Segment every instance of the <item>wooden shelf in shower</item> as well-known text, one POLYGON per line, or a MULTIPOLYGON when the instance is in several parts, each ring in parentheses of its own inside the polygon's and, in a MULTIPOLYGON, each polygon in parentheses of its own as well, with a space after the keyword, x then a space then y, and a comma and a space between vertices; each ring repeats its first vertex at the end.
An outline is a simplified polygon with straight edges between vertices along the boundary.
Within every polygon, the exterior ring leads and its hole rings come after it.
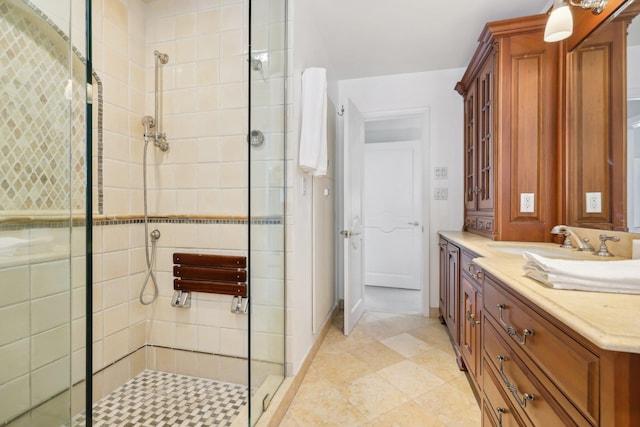
POLYGON ((174 276, 174 290, 211 293, 246 297, 248 293, 246 281, 247 277, 246 267, 247 263, 246 257, 238 256, 180 253, 174 253, 173 258, 174 266, 173 270, 174 276))

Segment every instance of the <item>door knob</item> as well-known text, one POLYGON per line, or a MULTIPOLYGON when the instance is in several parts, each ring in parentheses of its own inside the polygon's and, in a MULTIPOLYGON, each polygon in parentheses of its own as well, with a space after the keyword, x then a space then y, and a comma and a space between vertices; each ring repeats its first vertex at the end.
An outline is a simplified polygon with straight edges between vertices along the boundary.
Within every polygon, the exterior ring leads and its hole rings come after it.
POLYGON ((362 233, 357 232, 353 232, 348 230, 341 230, 339 234, 343 236, 345 238, 350 238, 356 236, 358 236, 362 233))

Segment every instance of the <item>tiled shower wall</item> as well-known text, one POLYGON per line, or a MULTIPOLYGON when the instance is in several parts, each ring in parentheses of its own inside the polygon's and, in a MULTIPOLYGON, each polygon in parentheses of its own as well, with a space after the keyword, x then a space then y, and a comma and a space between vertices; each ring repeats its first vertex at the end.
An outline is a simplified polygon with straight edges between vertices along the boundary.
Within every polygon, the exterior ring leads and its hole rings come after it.
MULTIPOLYGON (((246 77, 246 1, 191 1, 93 0, 93 27, 94 69, 104 83, 103 166, 99 171, 97 158, 93 159, 94 184, 101 173, 104 184, 104 215, 94 214, 93 337, 94 397, 98 399, 146 367, 240 383, 247 383, 247 316, 230 313, 231 297, 202 294, 194 295, 191 309, 171 308, 168 300, 172 293, 171 254, 176 251, 247 255, 247 145, 245 141, 247 108, 246 77), (161 112, 171 149, 165 154, 149 147, 149 207, 153 221, 149 228, 161 230, 155 269, 160 287, 159 302, 143 307, 137 299, 145 274, 144 227, 139 218, 142 213, 142 116, 153 113, 153 49, 169 53, 170 61, 162 70, 161 112)), ((263 56, 267 73, 259 73, 255 88, 256 121, 267 136, 267 144, 254 150, 253 214, 273 217, 264 224, 252 224, 253 271, 261 271, 252 282, 254 357, 266 362, 283 360, 283 228, 284 198, 281 190, 264 190, 283 181, 283 130, 270 124, 281 119, 284 84, 284 54, 278 51, 271 57, 263 56)), ((37 324, 40 313, 54 319, 71 312, 71 325, 53 322, 51 328, 35 331, 43 337, 0 335, 11 347, 2 357, 25 360, 23 340, 46 347, 46 360, 33 358, 27 368, 40 372, 48 379, 36 383, 59 391, 69 384, 69 370, 55 368, 59 363, 68 367, 69 356, 57 356, 71 342, 72 383, 82 380, 84 368, 84 288, 83 227, 74 227, 70 233, 73 241, 71 279, 59 267, 69 263, 69 246, 60 249, 62 257, 31 260, 31 265, 18 262, 0 271, 0 287, 9 286, 15 278, 29 275, 32 288, 44 290, 36 295, 3 300, 0 316, 8 322, 37 324), (42 308, 24 315, 24 305, 42 308), (66 304, 56 303, 55 298, 65 298, 66 304)), ((29 376, 21 370, 0 370, 0 378, 10 377, 11 387, 0 390, 2 404, 15 410, 21 409, 11 398, 35 393, 34 404, 52 394, 29 389, 29 376)), ((259 30, 266 36, 257 48, 266 53, 273 45, 282 42, 284 25, 266 11, 267 2, 257 1, 264 19, 259 30)), ((50 229, 10 231, 7 236, 29 239, 40 235, 54 236, 54 242, 69 242, 69 229, 55 227, 50 229)), ((83 392, 78 392, 73 411, 81 409, 83 392)), ((75 21, 83 15, 74 8, 75 21)), ((5 334, 24 330, 8 328, 5 334)), ((94 137, 94 154, 99 151, 94 137)))
POLYGON ((3 139, 0 145, 0 213, 42 210, 59 211, 69 209, 68 185, 82 193, 73 199, 72 209, 79 210, 83 209, 85 172, 83 106, 84 69, 76 56, 72 76, 69 72, 69 50, 55 46, 54 39, 60 38, 53 27, 39 20, 26 18, 25 12, 8 2, 3 2, 0 6, 0 48, 3 53, 0 93, 0 99, 10 101, 0 104, 0 133, 3 139), (70 144, 68 115, 60 112, 73 111, 70 144), (68 88, 73 90, 72 104, 66 96, 68 88), (69 158, 73 158, 73 163, 69 165, 69 158), (67 81, 74 81, 70 87, 67 81), (24 36, 16 38, 16 33, 24 36))
MULTIPOLYGON (((177 251, 247 255, 248 154, 246 141, 247 115, 247 1, 182 1, 98 0, 94 2, 94 65, 104 84, 104 216, 94 229, 94 371, 111 366, 96 377, 95 397, 99 397, 146 367, 243 383, 247 383, 247 315, 231 314, 231 296, 194 293, 191 308, 171 308, 169 299, 173 293, 172 254, 177 251), (148 153, 149 215, 155 218, 149 228, 161 230, 155 269, 161 291, 157 302, 144 308, 137 300, 145 276, 144 227, 139 221, 127 220, 127 214, 136 217, 143 213, 142 157, 144 144, 141 117, 154 114, 154 49, 169 54, 169 63, 161 66, 161 125, 171 147, 164 154, 150 144, 148 153)), ((283 361, 283 337, 282 290, 283 225, 252 225, 253 246, 264 251, 254 257, 254 269, 267 272, 253 281, 252 294, 257 327, 255 353, 262 360, 283 361)), ((256 154, 263 159, 257 171, 266 181, 258 181, 263 188, 284 175, 282 161, 266 161, 273 155, 282 159, 283 133, 272 135, 273 142, 256 154)), ((281 224, 284 200, 280 191, 272 192, 253 205, 255 215, 275 215, 281 224)), ((271 82, 264 78, 260 100, 265 118, 270 118, 271 93, 283 88, 283 75, 271 82)))

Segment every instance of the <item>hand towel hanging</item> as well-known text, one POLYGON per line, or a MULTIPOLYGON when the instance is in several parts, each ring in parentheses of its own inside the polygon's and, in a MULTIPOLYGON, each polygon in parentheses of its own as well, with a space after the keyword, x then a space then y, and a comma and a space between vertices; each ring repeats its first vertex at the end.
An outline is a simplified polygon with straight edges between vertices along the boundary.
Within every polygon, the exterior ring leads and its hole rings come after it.
POLYGON ((299 165, 307 173, 317 176, 326 175, 328 163, 327 148, 327 91, 326 68, 309 68, 304 71, 302 78, 302 111, 299 154, 299 165))

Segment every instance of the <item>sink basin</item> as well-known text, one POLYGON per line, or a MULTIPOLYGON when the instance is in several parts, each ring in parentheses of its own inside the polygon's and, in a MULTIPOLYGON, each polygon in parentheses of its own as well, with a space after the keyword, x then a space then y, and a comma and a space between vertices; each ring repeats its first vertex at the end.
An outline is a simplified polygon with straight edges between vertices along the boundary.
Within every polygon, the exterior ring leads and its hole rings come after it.
POLYGON ((545 247, 533 246, 525 244, 516 244, 492 243, 488 245, 492 250, 512 254, 521 255, 525 252, 527 252, 542 256, 551 258, 570 259, 584 259, 588 253, 584 252, 579 252, 574 250, 550 247, 545 247))

